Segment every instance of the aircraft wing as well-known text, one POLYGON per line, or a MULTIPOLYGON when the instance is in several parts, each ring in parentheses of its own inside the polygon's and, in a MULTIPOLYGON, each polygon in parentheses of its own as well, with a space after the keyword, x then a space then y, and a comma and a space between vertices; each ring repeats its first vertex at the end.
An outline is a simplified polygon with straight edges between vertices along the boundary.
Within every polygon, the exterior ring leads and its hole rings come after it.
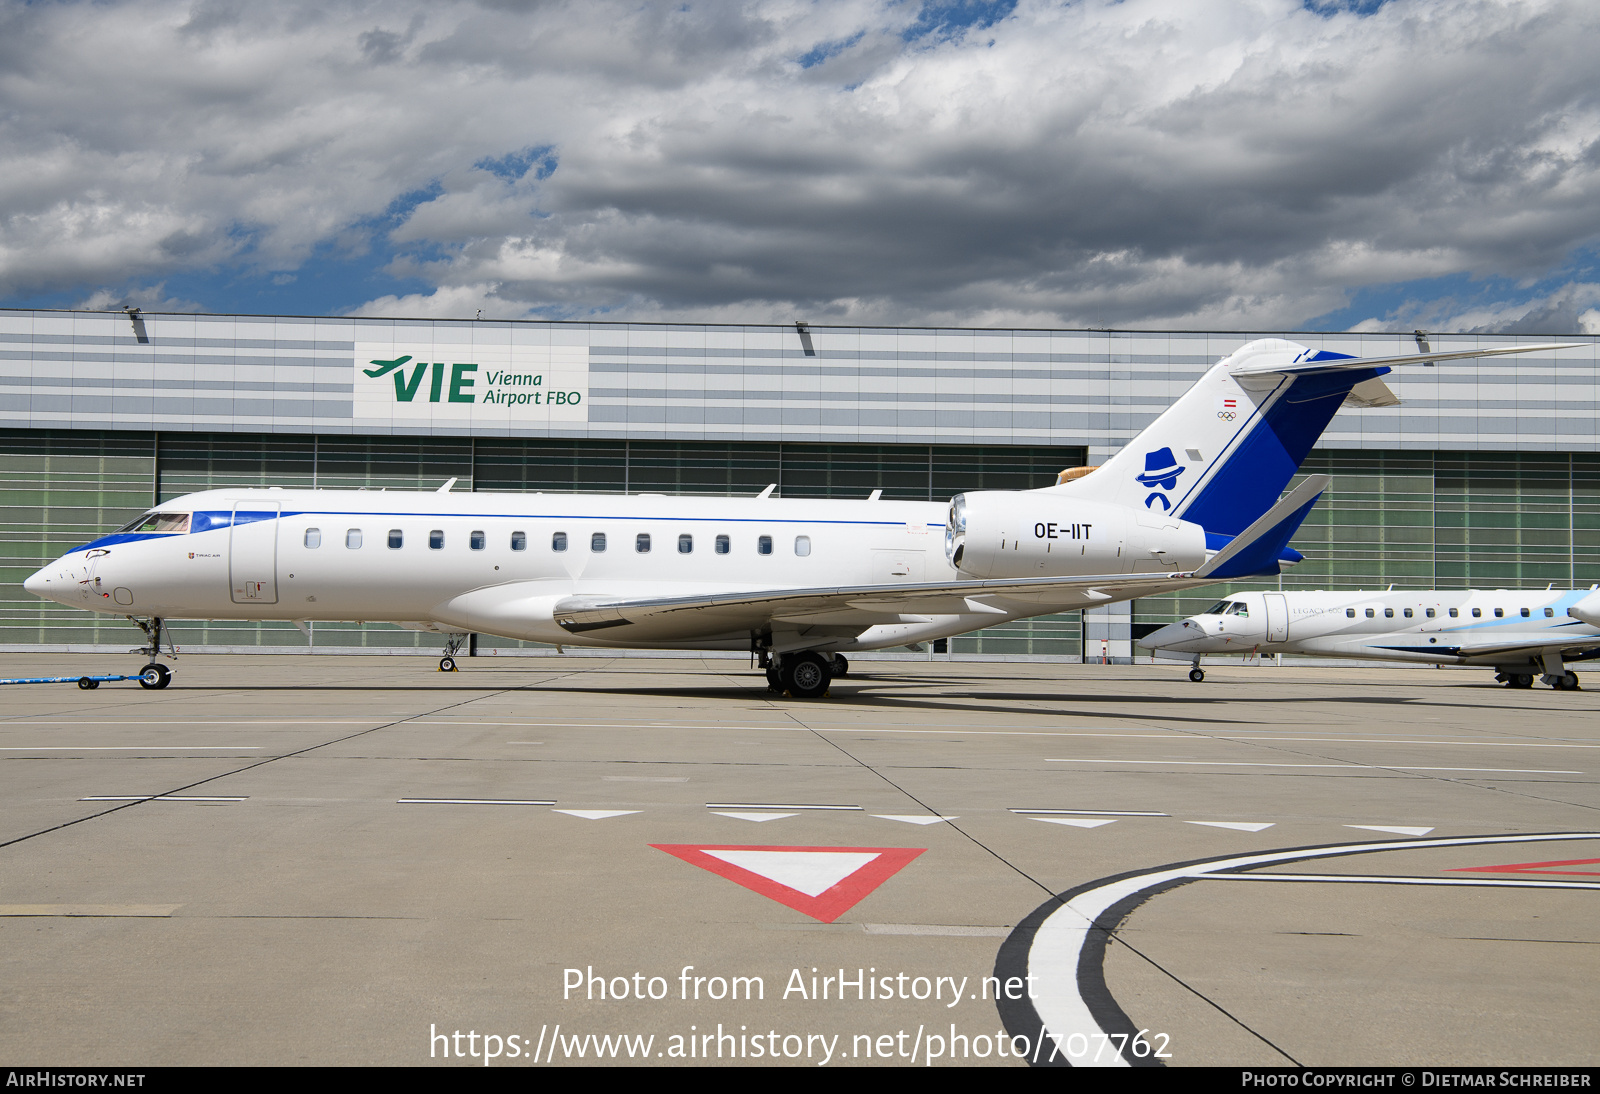
POLYGON ((1256 574, 1276 567, 1276 558, 1329 481, 1326 476, 1311 476, 1194 572, 1170 572, 760 590, 658 598, 615 598, 592 594, 570 596, 557 602, 552 611, 557 624, 570 633, 583 634, 614 629, 617 642, 676 641, 785 627, 809 636, 849 639, 876 625, 928 623, 936 616, 974 616, 971 626, 981 626, 984 616, 1003 618, 1077 609, 1256 574))
POLYGON ((1535 633, 1471 636, 1440 634, 1441 642, 1436 644, 1412 641, 1403 644, 1394 642, 1372 643, 1369 648, 1407 653, 1452 656, 1469 661, 1482 661, 1509 657, 1539 659, 1546 653, 1560 652, 1566 660, 1579 660, 1592 651, 1600 651, 1600 635, 1593 633, 1564 633, 1541 632, 1535 633))
POLYGON ((879 624, 926 622, 943 615, 1003 616, 1041 613, 1041 609, 1065 611, 1218 581, 1188 573, 1147 573, 1074 577, 889 584, 786 589, 657 598, 614 598, 601 595, 575 595, 559 601, 553 610, 557 623, 572 634, 618 629, 617 640, 628 641, 657 634, 671 637, 735 633, 786 624, 797 629, 826 628, 851 635, 879 624))

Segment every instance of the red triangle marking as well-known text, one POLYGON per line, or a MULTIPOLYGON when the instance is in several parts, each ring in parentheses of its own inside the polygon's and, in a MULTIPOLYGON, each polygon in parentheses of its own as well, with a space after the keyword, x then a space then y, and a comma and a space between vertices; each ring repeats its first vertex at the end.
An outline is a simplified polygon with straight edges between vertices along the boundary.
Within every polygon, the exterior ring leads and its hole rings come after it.
POLYGON ((1506 873, 1510 872, 1588 876, 1600 876, 1600 871, 1557 870, 1552 867, 1600 864, 1600 859, 1580 859, 1578 860, 1563 860, 1458 868, 1453 868, 1451 872, 1483 872, 1506 873))
POLYGON ((759 894, 825 923, 831 923, 925 851, 917 848, 726 845, 649 845, 720 876, 759 894), (813 896, 761 874, 716 857, 709 852, 771 852, 786 853, 869 854, 873 857, 822 892, 813 896))

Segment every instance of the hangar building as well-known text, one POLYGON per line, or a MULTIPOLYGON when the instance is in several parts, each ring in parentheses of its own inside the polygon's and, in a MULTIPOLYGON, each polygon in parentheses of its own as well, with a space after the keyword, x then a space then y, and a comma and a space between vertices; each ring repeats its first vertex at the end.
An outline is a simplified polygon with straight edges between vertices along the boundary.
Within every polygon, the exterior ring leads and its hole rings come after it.
MULTIPOLYGON (((1388 377, 1401 407, 1341 411, 1303 469, 1333 475, 1333 485, 1293 543, 1308 559, 1280 580, 1284 588, 1570 587, 1600 582, 1600 375, 1593 337, 910 328, 414 320, 66 311, 0 311, 0 503, 5 509, 0 644, 6 651, 128 650, 139 634, 125 622, 35 600, 20 582, 42 563, 170 497, 221 485, 430 490, 453 478, 462 491, 754 494, 774 482, 780 495, 945 499, 962 490, 1049 486, 1063 468, 1098 463, 1128 441, 1216 361, 1254 337, 1285 337, 1318 349, 1372 356, 1553 340, 1591 342, 1585 351, 1409 367, 1388 377)), ((1007 624, 958 638, 930 656, 1055 660, 1131 655, 1130 637, 1199 609, 1226 590, 1219 589, 1007 624)), ((384 625, 316 624, 310 639, 288 624, 175 623, 175 639, 187 649, 400 652, 436 649, 440 640, 384 625)), ((546 652, 484 636, 481 653, 546 652)))

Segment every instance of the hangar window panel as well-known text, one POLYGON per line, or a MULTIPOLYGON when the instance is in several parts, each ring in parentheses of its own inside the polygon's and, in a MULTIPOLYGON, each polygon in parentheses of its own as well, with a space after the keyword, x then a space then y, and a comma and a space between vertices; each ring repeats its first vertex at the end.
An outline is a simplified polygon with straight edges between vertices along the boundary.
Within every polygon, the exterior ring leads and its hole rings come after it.
POLYGON ((472 449, 474 489, 491 491, 621 493, 626 492, 626 441, 478 438, 472 449))
POLYGON ((264 487, 307 488, 315 483, 317 441, 311 437, 256 433, 194 433, 162 432, 159 439, 157 494, 164 499, 218 487, 264 487))
POLYGON ((465 438, 392 438, 320 437, 316 440, 315 484, 324 489, 397 489, 433 492, 452 477, 457 480, 455 491, 465 492, 473 489, 472 441, 465 438))
POLYGON ((627 443, 626 458, 627 484, 630 491, 703 494, 720 496, 754 494, 782 478, 781 446, 777 444, 634 441, 627 443))

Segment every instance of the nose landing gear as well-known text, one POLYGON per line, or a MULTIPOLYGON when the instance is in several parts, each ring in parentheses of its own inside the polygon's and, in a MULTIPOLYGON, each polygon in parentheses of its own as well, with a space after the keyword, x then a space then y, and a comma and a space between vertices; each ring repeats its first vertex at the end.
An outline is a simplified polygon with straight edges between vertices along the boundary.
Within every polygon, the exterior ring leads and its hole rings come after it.
POLYGON ((140 671, 138 679, 140 687, 151 690, 159 690, 170 686, 173 674, 171 669, 156 660, 163 655, 163 637, 165 633, 166 657, 176 658, 176 650, 161 618, 155 616, 146 621, 129 615, 127 618, 145 634, 148 644, 131 652, 145 654, 149 661, 140 671))

